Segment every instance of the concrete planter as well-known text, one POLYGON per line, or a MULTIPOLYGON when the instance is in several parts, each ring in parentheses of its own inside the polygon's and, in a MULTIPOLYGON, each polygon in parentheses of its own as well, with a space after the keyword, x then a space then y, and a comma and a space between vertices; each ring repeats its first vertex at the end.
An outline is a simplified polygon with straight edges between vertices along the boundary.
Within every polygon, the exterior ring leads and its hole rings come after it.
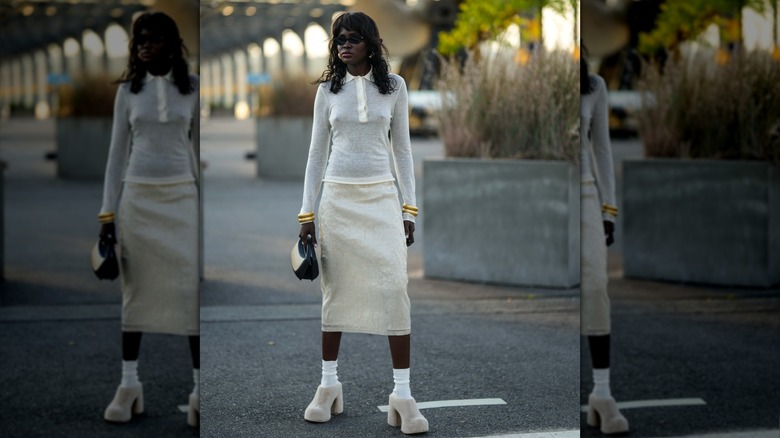
POLYGON ((624 273, 626 277, 733 286, 768 287, 780 283, 780 169, 764 162, 662 159, 623 162, 623 236, 624 273))
POLYGON ((425 276, 431 278, 554 288, 570 288, 579 285, 580 267, 580 172, 576 165, 564 162, 503 160, 448 159, 424 161, 423 198, 420 210, 425 232, 423 261, 425 276))
POLYGON ((102 180, 104 177, 111 137, 112 127, 112 117, 86 117, 84 118, 58 118, 56 124, 57 158, 57 176, 66 179, 91 180, 102 180))
POLYGON ((256 119, 256 129, 255 133, 257 149, 256 157, 257 165, 257 176, 261 178, 274 179, 303 180, 307 161, 312 129, 313 117, 275 117, 271 118, 265 117, 256 119))

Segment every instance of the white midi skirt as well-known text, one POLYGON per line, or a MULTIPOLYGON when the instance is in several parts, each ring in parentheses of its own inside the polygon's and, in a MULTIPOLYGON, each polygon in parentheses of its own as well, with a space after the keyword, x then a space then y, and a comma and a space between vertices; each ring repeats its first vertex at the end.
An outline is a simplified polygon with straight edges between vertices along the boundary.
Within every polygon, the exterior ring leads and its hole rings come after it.
POLYGON ((600 203, 596 186, 593 182, 583 182, 581 192, 581 334, 588 336, 596 336, 610 334, 610 302, 607 291, 608 278, 607 273, 607 249, 600 203))
POLYGON ((347 332, 383 335, 406 335, 410 333, 410 303, 407 291, 407 252, 402 215, 396 185, 392 182, 369 184, 345 184, 324 182, 319 211, 319 234, 318 241, 321 248, 321 285, 323 297, 322 314, 322 330, 328 332, 347 332))
POLYGON ((120 277, 123 296, 122 317, 122 330, 187 335, 199 335, 198 220, 198 192, 194 182, 162 184, 150 184, 125 182, 118 213, 118 236, 120 248, 120 277))

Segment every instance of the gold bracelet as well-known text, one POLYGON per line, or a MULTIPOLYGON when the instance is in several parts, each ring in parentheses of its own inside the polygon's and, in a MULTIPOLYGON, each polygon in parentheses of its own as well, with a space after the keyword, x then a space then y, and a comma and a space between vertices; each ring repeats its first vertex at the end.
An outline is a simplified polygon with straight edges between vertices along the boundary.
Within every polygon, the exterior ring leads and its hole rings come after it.
POLYGON ((602 205, 602 212, 604 212, 610 214, 614 216, 617 216, 618 212, 618 208, 615 206, 607 204, 602 205))
POLYGON ((303 213, 298 215, 298 219, 300 224, 309 223, 309 222, 313 222, 315 218, 315 216, 313 212, 309 212, 311 213, 303 213))
POLYGON ((402 207, 402 211, 403 213, 407 213, 413 216, 413 217, 417 217, 418 213, 418 208, 407 204, 403 204, 402 207))
POLYGON ((100 224, 110 223, 115 221, 115 214, 112 212, 108 212, 106 213, 102 213, 98 215, 98 220, 100 224))

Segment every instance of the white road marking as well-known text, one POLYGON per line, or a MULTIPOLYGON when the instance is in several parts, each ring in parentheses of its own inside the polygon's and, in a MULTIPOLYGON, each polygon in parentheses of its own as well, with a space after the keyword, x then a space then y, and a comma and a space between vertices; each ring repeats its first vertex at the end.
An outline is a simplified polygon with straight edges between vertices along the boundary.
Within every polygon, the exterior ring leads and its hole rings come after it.
MULTIPOLYGON (((706 405, 706 403, 703 399, 697 398, 684 398, 680 399, 666 399, 644 400, 621 402, 616 403, 619 409, 628 409, 652 407, 683 406, 702 405, 706 405)), ((587 412, 588 408, 587 404, 580 407, 582 412, 587 412)))
MULTIPOLYGON (((476 399, 454 400, 431 401, 427 402, 418 402, 416 406, 420 409, 446 407, 472 406, 495 405, 506 405, 505 401, 499 398, 493 398, 489 399, 476 399)), ((388 406, 386 405, 377 406, 381 412, 388 412, 388 406)))
POLYGON ((498 435, 493 435, 479 438, 580 438, 580 429, 576 430, 553 431, 543 432, 521 433, 514 433, 498 435))
POLYGON ((183 413, 188 413, 189 407, 189 405, 178 405, 178 409, 183 413))

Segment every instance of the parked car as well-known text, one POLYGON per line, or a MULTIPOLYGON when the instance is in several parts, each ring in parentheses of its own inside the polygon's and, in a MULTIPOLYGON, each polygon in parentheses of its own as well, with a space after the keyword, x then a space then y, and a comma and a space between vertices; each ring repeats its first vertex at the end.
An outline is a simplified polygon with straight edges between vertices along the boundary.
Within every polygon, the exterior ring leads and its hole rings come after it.
POLYGON ((438 121, 435 113, 441 109, 441 96, 439 91, 431 90, 410 90, 408 93, 409 117, 410 134, 429 136, 438 134, 438 121))
POLYGON ((640 93, 633 90, 609 90, 608 95, 610 112, 609 117, 609 127, 612 134, 616 136, 631 137, 638 135, 638 126, 637 113, 641 108, 642 103, 640 93))

